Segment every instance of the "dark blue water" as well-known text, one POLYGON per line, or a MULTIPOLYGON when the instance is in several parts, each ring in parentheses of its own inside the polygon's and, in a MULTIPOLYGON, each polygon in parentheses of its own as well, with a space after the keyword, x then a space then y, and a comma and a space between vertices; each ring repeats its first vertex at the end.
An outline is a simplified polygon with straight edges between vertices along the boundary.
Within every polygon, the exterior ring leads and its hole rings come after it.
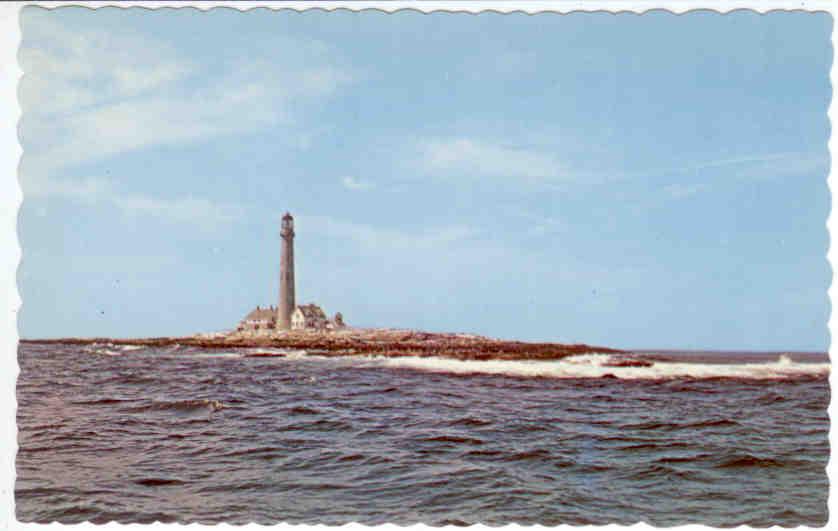
POLYGON ((460 362, 408 359, 247 358, 240 352, 220 353, 190 349, 144 350, 101 345, 96 347, 25 344, 19 350, 17 483, 15 494, 18 520, 30 522, 224 522, 385 523, 592 524, 648 522, 657 525, 697 523, 716 525, 823 525, 827 522, 829 369, 825 356, 733 355, 672 358, 645 368, 602 367, 602 357, 583 357, 562 362, 460 362))

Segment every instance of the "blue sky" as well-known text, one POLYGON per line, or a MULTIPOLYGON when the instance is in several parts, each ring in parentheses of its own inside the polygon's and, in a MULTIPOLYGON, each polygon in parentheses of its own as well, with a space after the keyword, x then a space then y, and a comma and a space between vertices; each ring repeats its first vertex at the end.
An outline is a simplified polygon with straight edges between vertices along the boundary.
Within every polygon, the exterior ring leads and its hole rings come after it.
POLYGON ((297 299, 343 313, 349 324, 471 332, 518 339, 581 342, 621 347, 827 350, 829 343, 827 189, 832 19, 825 13, 690 13, 535 15, 232 11, 24 8, 20 137, 24 152, 19 175, 25 196, 18 223, 22 247, 20 328, 22 337, 174 335, 231 328, 252 306, 277 303, 280 216, 287 209, 296 216, 297 299))

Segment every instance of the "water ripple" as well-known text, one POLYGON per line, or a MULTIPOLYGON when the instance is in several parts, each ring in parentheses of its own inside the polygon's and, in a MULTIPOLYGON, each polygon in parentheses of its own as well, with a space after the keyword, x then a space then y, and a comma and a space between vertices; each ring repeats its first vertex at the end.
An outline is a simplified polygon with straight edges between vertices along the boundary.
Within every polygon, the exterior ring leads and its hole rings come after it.
POLYGON ((806 363, 786 357, 690 360, 671 353, 648 366, 617 367, 597 354, 559 364, 508 362, 454 362, 435 359, 309 358, 285 351, 281 357, 246 356, 247 352, 204 352, 196 348, 124 349, 105 343, 91 347, 23 345, 19 354, 17 479, 15 488, 17 519, 27 522, 75 522, 330 523, 465 525, 649 523, 664 526, 699 523, 717 526, 748 525, 818 526, 826 524, 828 483, 824 467, 829 459, 828 364, 818 359, 806 363))

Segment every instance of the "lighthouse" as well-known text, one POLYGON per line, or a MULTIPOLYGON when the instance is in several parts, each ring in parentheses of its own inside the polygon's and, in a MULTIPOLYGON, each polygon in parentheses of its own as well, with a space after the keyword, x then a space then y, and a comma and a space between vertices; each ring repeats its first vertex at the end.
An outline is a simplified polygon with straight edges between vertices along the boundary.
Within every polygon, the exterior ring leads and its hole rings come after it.
POLYGON ((280 330, 291 330, 291 316, 296 306, 295 299, 294 256, 294 234, 293 218, 287 211, 281 221, 281 232, 280 282, 279 301, 277 313, 276 328, 280 330))

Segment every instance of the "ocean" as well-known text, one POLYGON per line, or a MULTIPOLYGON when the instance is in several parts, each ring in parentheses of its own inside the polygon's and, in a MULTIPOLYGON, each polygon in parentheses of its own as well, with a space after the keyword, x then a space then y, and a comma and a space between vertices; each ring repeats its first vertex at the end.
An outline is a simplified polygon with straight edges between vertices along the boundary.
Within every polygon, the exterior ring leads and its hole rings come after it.
POLYGON ((435 358, 316 357, 289 351, 285 357, 249 357, 250 349, 223 352, 181 347, 154 349, 133 346, 24 343, 19 349, 18 422, 15 497, 17 519, 26 522, 163 522, 431 524, 628 524, 642 522, 663 526, 694 523, 718 526, 821 526, 827 524, 829 363, 826 354, 648 352, 652 367, 608 367, 606 354, 578 356, 559 361, 458 361, 435 358))

